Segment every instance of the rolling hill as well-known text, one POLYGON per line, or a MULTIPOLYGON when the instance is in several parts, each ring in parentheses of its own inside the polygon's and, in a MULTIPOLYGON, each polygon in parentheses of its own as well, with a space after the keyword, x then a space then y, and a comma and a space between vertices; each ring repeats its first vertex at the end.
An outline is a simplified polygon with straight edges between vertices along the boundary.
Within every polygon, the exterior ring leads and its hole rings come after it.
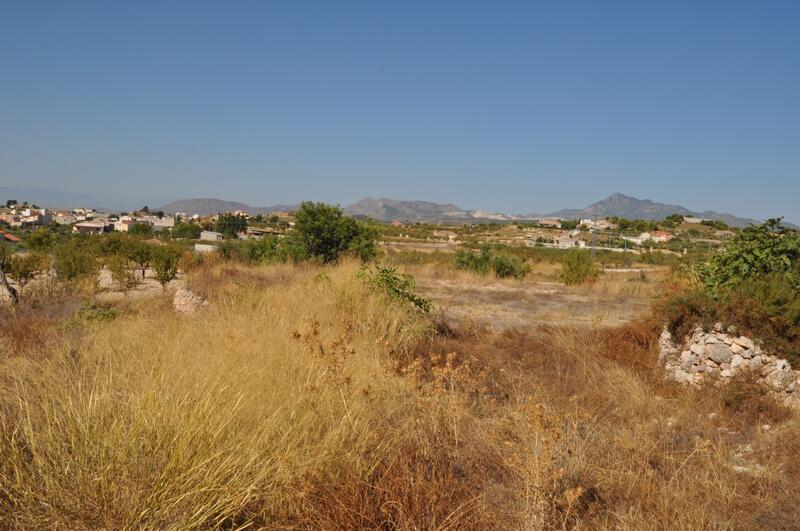
POLYGON ((603 218, 615 216, 629 219, 660 220, 672 214, 678 214, 722 221, 731 226, 738 227, 745 227, 751 223, 758 223, 758 220, 737 217, 731 214, 708 211, 698 212, 690 210, 682 206, 658 203, 648 199, 639 199, 619 193, 615 193, 607 198, 592 204, 582 209, 563 209, 552 213, 547 216, 568 219, 595 218, 603 218))

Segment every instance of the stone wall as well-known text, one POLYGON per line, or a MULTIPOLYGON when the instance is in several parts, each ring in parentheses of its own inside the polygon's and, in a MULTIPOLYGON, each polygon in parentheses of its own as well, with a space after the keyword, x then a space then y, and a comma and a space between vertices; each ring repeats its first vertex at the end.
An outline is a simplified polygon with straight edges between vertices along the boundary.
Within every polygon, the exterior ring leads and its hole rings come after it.
POLYGON ((667 378, 684 384, 699 385, 705 383, 724 384, 736 375, 749 372, 756 375, 781 402, 794 407, 800 407, 800 371, 793 370, 788 361, 767 353, 750 338, 731 334, 724 332, 721 326, 717 325, 712 331, 707 332, 698 327, 681 345, 677 344, 669 331, 665 329, 660 338, 659 363, 664 366, 667 378))

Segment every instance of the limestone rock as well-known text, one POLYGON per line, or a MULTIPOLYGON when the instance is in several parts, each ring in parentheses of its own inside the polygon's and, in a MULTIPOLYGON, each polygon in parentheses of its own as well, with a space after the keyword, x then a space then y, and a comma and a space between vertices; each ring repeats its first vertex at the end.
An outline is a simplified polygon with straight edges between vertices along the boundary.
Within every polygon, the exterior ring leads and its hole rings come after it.
POLYGON ((717 363, 721 364, 730 362, 732 356, 731 351, 726 345, 717 343, 719 344, 707 345, 705 348, 708 357, 717 363))

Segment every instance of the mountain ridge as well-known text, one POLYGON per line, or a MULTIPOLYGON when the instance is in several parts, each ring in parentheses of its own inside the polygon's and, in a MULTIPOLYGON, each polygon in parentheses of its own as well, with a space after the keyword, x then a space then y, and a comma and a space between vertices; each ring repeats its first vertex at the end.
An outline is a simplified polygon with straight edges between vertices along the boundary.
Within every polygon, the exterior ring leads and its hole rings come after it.
POLYGON ((677 214, 689 217, 694 217, 722 221, 733 227, 745 227, 751 224, 759 224, 758 220, 738 217, 728 213, 720 213, 709 210, 700 212, 691 210, 681 206, 655 202, 649 199, 640 199, 617 192, 606 198, 596 202, 583 209, 564 209, 548 214, 548 217, 554 217, 566 219, 603 218, 614 216, 630 219, 639 219, 651 221, 661 220, 670 215, 677 214))

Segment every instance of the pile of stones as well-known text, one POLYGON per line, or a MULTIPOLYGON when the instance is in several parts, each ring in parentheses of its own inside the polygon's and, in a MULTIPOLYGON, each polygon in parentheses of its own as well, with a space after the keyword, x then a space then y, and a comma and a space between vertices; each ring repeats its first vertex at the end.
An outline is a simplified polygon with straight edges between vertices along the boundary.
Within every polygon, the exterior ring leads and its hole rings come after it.
POLYGON ((800 407, 800 371, 793 370, 788 361, 777 356, 768 354, 750 338, 726 332, 718 323, 709 333, 698 327, 684 341, 682 345, 677 344, 668 330, 663 330, 659 343, 659 363, 664 366, 667 378, 684 384, 699 385, 706 383, 724 384, 737 375, 742 374, 748 371, 762 381, 779 400, 795 407, 800 407))

